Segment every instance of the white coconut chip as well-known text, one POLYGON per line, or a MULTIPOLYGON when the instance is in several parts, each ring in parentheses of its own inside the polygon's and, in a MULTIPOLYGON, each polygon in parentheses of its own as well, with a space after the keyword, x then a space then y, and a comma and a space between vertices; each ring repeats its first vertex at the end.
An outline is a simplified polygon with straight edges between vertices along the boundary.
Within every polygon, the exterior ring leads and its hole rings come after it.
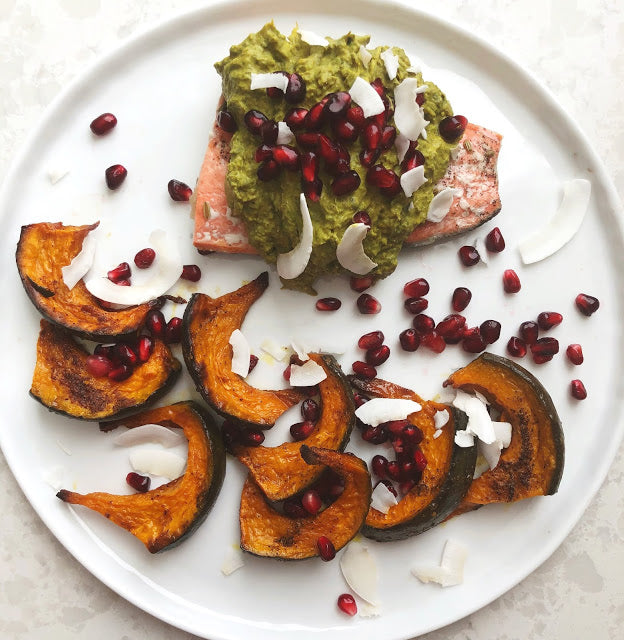
POLYGON ((154 449, 141 449, 131 453, 129 457, 130 463, 133 469, 139 473, 163 477, 172 480, 181 476, 185 467, 186 461, 183 457, 169 451, 154 449))
POLYGON ((447 215, 454 200, 454 198, 462 194, 462 190, 446 187, 434 196, 430 203, 427 214, 426 220, 435 223, 441 222, 447 215))
POLYGON ((325 47, 329 44, 326 38, 315 33, 315 32, 308 30, 298 29, 302 40, 308 44, 312 46, 320 46, 325 47))
POLYGON ((390 48, 388 48, 381 53, 379 57, 383 60, 386 70, 386 71, 390 80, 395 80, 399 66, 399 60, 398 56, 394 54, 390 48))
POLYGON ((344 579, 352 590, 360 597, 367 602, 374 606, 379 606, 377 590, 378 575, 375 559, 366 546, 361 543, 356 541, 351 541, 347 546, 340 559, 340 566, 344 579))
POLYGON ((72 260, 70 264, 61 268, 63 280, 68 289, 72 290, 75 286, 89 271, 92 267, 95 255, 96 245, 96 236, 92 231, 86 235, 83 241, 81 250, 72 260))
POLYGON ((368 618, 376 617, 380 616, 382 611, 380 605, 372 605, 365 601, 360 604, 358 610, 359 617, 368 618))
POLYGON ((313 239, 313 227, 304 193, 300 193, 300 209, 302 217, 302 229, 299 243, 290 251, 286 253, 277 255, 277 271, 280 277, 286 279, 293 279, 300 275, 305 269, 307 265, 312 251, 313 239))
POLYGON ((294 135, 292 131, 285 121, 278 122, 278 136, 277 134, 276 144, 281 145, 286 145, 290 143, 294 139, 294 135))
POLYGON ((385 109, 383 102, 376 90, 371 86, 369 82, 358 76, 349 90, 352 100, 361 107, 366 118, 382 113, 385 109))
POLYGON ((173 430, 158 424, 146 424, 137 427, 128 429, 124 432, 117 434, 112 441, 114 445, 126 447, 135 446, 143 444, 159 444, 166 448, 170 448, 187 442, 186 438, 180 430, 173 430))
POLYGON ((405 78, 394 90, 395 108, 394 119, 397 130, 411 140, 416 140, 424 131, 429 122, 425 119, 423 110, 417 105, 416 100, 418 94, 427 90, 426 86, 418 86, 418 78, 405 78))
POLYGON ((485 243, 484 239, 481 237, 477 237, 473 243, 473 246, 476 248, 480 258, 479 263, 482 263, 487 266, 489 263, 489 257, 487 249, 485 243))
POLYGON ((372 58, 372 54, 362 45, 360 45, 359 51, 359 55, 363 65, 367 69, 372 58))
POLYGON ((412 568, 411 573, 423 583, 434 582, 439 584, 443 587, 454 586, 463 582, 463 577, 465 561, 467 556, 467 548, 460 544, 449 538, 445 545, 440 566, 419 566, 412 568))
POLYGON ((250 360, 251 352, 249 344, 245 336, 239 329, 235 329, 232 333, 229 339, 229 343, 232 347, 232 356, 231 371, 243 377, 247 376, 249 372, 250 360))
POLYGON ((302 365, 291 364, 290 375, 290 385, 295 387, 300 386, 312 386, 317 384, 326 379, 327 375, 324 369, 313 360, 308 360, 302 365))
POLYGON ((454 441, 457 446, 464 448, 472 447, 474 444, 474 435, 465 430, 456 431, 454 438, 454 441))
MULTIPOLYGON (((466 429, 466 433, 476 436, 482 441, 487 444, 493 443, 496 439, 494 430, 491 419, 487 410, 487 406, 479 398, 470 395, 458 389, 455 400, 451 404, 466 413, 468 417, 468 421, 466 429)), ((456 433, 456 443, 457 441, 457 434, 463 433, 461 431, 456 433)), ((458 445, 461 446, 471 446, 469 445, 458 445)))
POLYGON ((559 208, 552 218, 542 227, 519 243, 519 251, 524 264, 529 264, 537 262, 550 256, 567 244, 579 230, 587 210, 591 193, 591 183, 584 179, 573 179, 563 183, 563 196, 559 208))
POLYGON ((387 514, 391 507, 399 503, 393 493, 388 488, 384 482, 379 482, 372 492, 370 507, 382 513, 387 514))
POLYGON ((336 249, 336 257, 341 266, 355 274, 359 275, 363 275, 368 273, 378 265, 368 257, 364 251, 363 242, 369 230, 369 226, 363 223, 352 223, 345 231, 336 249))
POLYGON ((308 356, 309 351, 306 345, 296 340, 291 341, 291 346, 293 350, 299 359, 303 362, 309 360, 309 354, 308 356))
POLYGON ((228 576, 244 566, 244 555, 241 549, 232 546, 227 549, 225 557, 221 567, 221 571, 223 575, 228 576))
POLYGON ((403 160, 409 148, 411 142, 405 135, 398 133, 395 138, 395 147, 399 164, 403 160))
POLYGON ((149 235, 149 246, 153 248, 156 254, 154 262, 149 270, 151 276, 144 284, 127 286, 119 286, 110 281, 105 274, 99 274, 93 273, 93 269, 86 275, 84 280, 87 290, 96 297, 111 303, 126 305, 137 305, 154 299, 164 294, 179 280, 183 266, 177 244, 170 240, 164 230, 156 230, 149 235))
POLYGON ((47 176, 51 184, 54 185, 63 179, 69 173, 69 169, 66 168, 60 165, 56 165, 49 168, 47 172, 47 176))
POLYGON ((373 398, 356 409, 355 413, 356 417, 366 424, 372 426, 376 426, 389 421, 405 419, 410 414, 420 411, 422 407, 419 403, 407 399, 385 398, 373 398))
POLYGON ((441 436, 443 432, 442 429, 436 429, 433 434, 433 438, 436 439, 441 436))
POLYGON ((400 179, 400 183, 406 197, 410 198, 427 180, 424 175, 424 165, 419 166, 409 170, 401 175, 400 179))
POLYGON ((438 410, 434 415, 434 426, 436 430, 440 430, 449 422, 450 416, 449 411, 446 409, 442 410, 438 410))
POLYGON ((274 88, 281 89, 284 93, 287 89, 289 78, 281 73, 251 73, 250 89, 253 90, 259 89, 274 88))
POLYGON ((492 421, 492 425, 494 429, 496 440, 500 442, 502 446, 502 448, 506 448, 510 446, 512 435, 512 427, 511 423, 505 422, 492 421))
POLYGON ((290 350, 286 347, 280 345, 270 338, 266 338, 260 345, 260 348, 265 352, 274 358, 275 360, 282 361, 286 359, 286 357, 290 355, 290 350))

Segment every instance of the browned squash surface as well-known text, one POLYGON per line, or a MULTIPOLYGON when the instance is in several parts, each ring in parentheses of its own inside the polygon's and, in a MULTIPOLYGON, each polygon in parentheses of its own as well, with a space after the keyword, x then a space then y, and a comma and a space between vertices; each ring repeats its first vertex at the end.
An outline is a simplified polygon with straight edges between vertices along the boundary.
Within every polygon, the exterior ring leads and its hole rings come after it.
POLYGON ((232 348, 228 341, 233 331, 240 328, 250 307, 268 287, 268 273, 264 272, 253 281, 232 292, 217 298, 212 298, 205 294, 194 294, 188 304, 184 316, 182 346, 186 365, 199 391, 207 402, 217 411, 226 416, 264 428, 271 427, 283 412, 301 400, 303 396, 299 390, 294 389, 274 390, 260 390, 250 385, 240 376, 231 371, 232 348))
POLYGON ((161 424, 168 427, 180 427, 188 440, 188 458, 186 472, 180 477, 151 491, 129 495, 118 495, 101 492, 95 492, 84 495, 63 489, 58 492, 57 497, 66 502, 86 507, 103 515, 141 540, 152 554, 172 547, 196 530, 208 514, 218 495, 223 481, 225 469, 225 453, 218 430, 207 413, 193 402, 182 402, 172 405, 150 410, 123 421, 123 425, 132 428, 145 424, 161 424))
POLYGON ((99 223, 81 226, 65 226, 60 223, 38 223, 22 227, 20 238, 17 246, 16 261, 22 283, 30 299, 42 315, 51 321, 79 334, 83 337, 97 340, 134 334, 141 326, 149 310, 161 306, 163 301, 159 300, 117 311, 106 310, 99 305, 97 300, 86 288, 82 279, 70 290, 64 283, 61 269, 70 263, 81 250, 83 241, 87 234, 97 227, 99 223))
POLYGON ((168 346, 161 341, 156 340, 152 355, 148 361, 137 366, 129 379, 117 382, 104 378, 95 378, 87 370, 86 361, 89 354, 72 336, 68 330, 42 319, 40 333, 37 345, 37 357, 30 394, 49 409, 79 419, 97 421, 112 419, 135 412, 162 396, 176 380, 181 370, 181 363, 173 357, 168 346))
POLYGON ((329 466, 343 478, 345 484, 343 493, 330 505, 316 515, 304 518, 290 518, 278 512, 269 505, 259 487, 248 477, 242 491, 240 511, 241 548, 255 555, 284 559, 303 559, 318 555, 317 540, 320 536, 328 536, 337 551, 344 546, 359 532, 369 509, 371 493, 370 475, 364 462, 352 454, 302 446, 301 455, 308 464, 329 466))
POLYGON ((300 491, 315 481, 323 471, 322 467, 307 464, 300 455, 301 444, 335 450, 344 450, 355 422, 353 399, 349 384, 334 357, 326 355, 310 354, 310 358, 324 368, 328 377, 319 384, 321 414, 313 432, 308 438, 299 442, 287 442, 275 447, 236 447, 235 453, 240 462, 248 467, 250 475, 269 500, 276 501, 283 500, 300 491))

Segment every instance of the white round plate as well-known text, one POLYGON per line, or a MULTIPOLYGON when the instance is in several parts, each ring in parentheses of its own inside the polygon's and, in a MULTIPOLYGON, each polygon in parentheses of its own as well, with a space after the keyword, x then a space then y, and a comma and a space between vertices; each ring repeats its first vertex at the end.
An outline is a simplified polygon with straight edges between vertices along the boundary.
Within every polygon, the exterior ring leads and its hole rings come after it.
MULTIPOLYGON (((624 251, 617 198, 603 167, 582 134, 544 89, 517 65, 476 37, 434 17, 390 3, 319 1, 295 14, 295 3, 279 0, 261 2, 220 2, 166 22, 101 59, 70 86, 51 107, 13 167, 2 192, 0 207, 5 232, 2 237, 3 363, 0 442, 9 465, 33 507, 64 546, 99 579, 137 606, 182 629, 210 638, 314 638, 321 630, 342 638, 376 637, 380 640, 408 638, 445 625, 484 606, 524 578, 551 554, 581 515, 603 479, 622 435, 622 298, 619 292, 624 251), (465 238, 424 250, 403 252, 397 272, 372 290, 384 307, 378 316, 360 316, 354 309, 355 296, 343 279, 321 280, 318 293, 341 297, 344 307, 333 315, 315 312, 312 297, 281 290, 271 267, 271 286, 249 315, 243 328, 255 351, 269 337, 282 344, 301 336, 346 352, 340 358, 346 371, 359 355, 354 345, 360 334, 381 327, 394 353, 378 374, 415 389, 423 397, 434 397, 448 373, 471 359, 456 346, 438 356, 425 352, 401 353, 396 336, 411 320, 403 308, 402 283, 421 275, 431 282, 429 313, 439 319, 450 312, 450 293, 461 284, 473 290, 473 301, 465 312, 471 326, 491 317, 501 321, 504 332, 491 351, 501 354, 520 322, 549 309, 564 313, 564 323, 551 332, 562 344, 583 343, 586 363, 574 369, 561 354, 543 367, 522 362, 543 381, 560 412, 566 436, 566 466, 558 495, 505 506, 489 506, 402 543, 369 544, 379 567, 382 616, 347 618, 336 609, 336 597, 347 589, 336 562, 280 562, 246 556, 244 567, 227 578, 219 571, 227 552, 238 540, 237 505, 244 475, 235 461, 229 458, 225 485, 212 513, 196 533, 180 547, 152 557, 137 540, 94 513, 62 504, 44 479, 52 470, 61 474, 68 489, 123 492, 128 456, 95 426, 53 415, 28 397, 40 317, 23 293, 15 268, 14 252, 21 225, 39 221, 91 222, 97 219, 110 222, 116 240, 110 266, 133 256, 156 226, 167 228, 183 248, 185 262, 198 262, 205 273, 196 289, 214 295, 231 290, 266 268, 258 258, 213 255, 200 258, 191 247, 192 224, 186 205, 170 201, 165 186, 172 177, 195 183, 221 87, 212 65, 234 44, 272 18, 285 33, 296 25, 335 37, 347 31, 372 34, 375 43, 401 46, 428 64, 430 75, 447 93, 457 113, 505 135, 499 166, 503 210, 495 220, 465 238), (523 268, 517 254, 517 242, 555 212, 563 179, 586 177, 592 181, 592 202, 580 232, 563 250, 541 263, 523 268), (437 564, 446 539, 453 538, 468 547, 464 584, 448 589, 420 584, 408 571, 414 564, 437 564), (457 261, 457 247, 483 237, 495 224, 502 228, 508 248, 484 264, 465 270, 457 261), (118 127, 104 139, 91 136, 87 125, 98 113, 111 110, 119 119, 118 127), (128 178, 120 190, 109 193, 104 184, 103 169, 119 161, 129 168, 128 178), (601 299, 600 311, 587 319, 574 308, 574 296, 583 290, 601 299), (522 291, 513 297, 502 294, 501 275, 505 268, 516 268, 522 281, 522 291), (577 376, 585 381, 589 396, 583 403, 569 398, 569 381, 577 376), (52 186, 47 171, 69 169, 63 180, 52 186)), ((283 364, 262 361, 254 375, 258 384, 279 384, 283 364)), ((169 394, 167 401, 196 396, 187 378, 169 394)), ((286 434, 291 415, 267 435, 267 444, 277 444, 286 434)), ((362 446, 357 432, 348 447, 370 459, 372 448, 362 446)), ((194 287, 180 285, 177 292, 188 296, 194 287)), ((169 307, 168 315, 183 311, 169 307)))

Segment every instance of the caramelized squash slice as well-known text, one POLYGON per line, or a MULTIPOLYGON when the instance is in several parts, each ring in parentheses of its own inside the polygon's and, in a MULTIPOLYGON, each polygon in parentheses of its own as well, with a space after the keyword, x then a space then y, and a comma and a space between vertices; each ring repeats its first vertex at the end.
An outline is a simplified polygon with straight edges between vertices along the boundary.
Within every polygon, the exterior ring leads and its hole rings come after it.
POLYGON ((65 226, 60 223, 38 223, 22 227, 17 247, 16 260, 19 273, 24 289, 35 306, 45 318, 74 332, 87 339, 102 340, 112 337, 119 338, 135 334, 142 325, 150 309, 162 307, 163 300, 159 299, 141 305, 113 311, 102 308, 95 297, 87 290, 82 279, 70 290, 63 281, 62 267, 70 264, 72 260, 81 250, 83 241, 87 234, 97 227, 99 223, 81 226, 65 226))
POLYGON ((301 444, 342 451, 348 442, 355 420, 353 398, 350 386, 335 358, 328 355, 310 354, 310 358, 324 368, 328 377, 319 384, 321 414, 311 435, 301 442, 287 442, 275 447, 236 447, 234 452, 237 458, 249 469, 250 475, 269 500, 280 501, 297 493, 315 481, 323 471, 322 467, 306 464, 300 454, 301 444))
POLYGON ((268 273, 264 272, 253 281, 232 292, 217 298, 212 298, 205 294, 194 293, 188 304, 184 315, 182 344, 184 357, 189 372, 202 396, 210 406, 226 417, 252 424, 259 428, 270 428, 283 412, 300 401, 304 395, 298 389, 270 390, 260 390, 250 385, 240 376, 231 370, 232 348, 229 342, 232 331, 240 328, 249 309, 268 287, 268 273))
POLYGON ((464 413, 452 407, 434 402, 424 401, 412 391, 390 382, 378 379, 368 380, 352 378, 352 383, 357 389, 370 396, 407 399, 418 402, 423 407, 420 411, 409 416, 410 422, 421 429, 424 437, 419 446, 427 461, 421 480, 385 514, 373 508, 369 511, 362 532, 365 536, 378 541, 394 541, 417 535, 439 524, 460 504, 472 481, 476 460, 476 446, 465 448, 458 447, 454 442, 455 431, 465 428, 467 420, 464 413), (435 438, 434 414, 440 410, 448 410, 451 418, 442 429, 439 437, 435 438))
POLYGON ((484 353, 465 367, 453 373, 444 384, 467 391, 477 391, 483 394, 494 407, 501 411, 501 420, 510 422, 512 426, 512 438, 509 446, 502 451, 498 465, 473 481, 457 513, 468 511, 481 505, 496 502, 511 502, 539 495, 550 495, 556 493, 561 479, 564 463, 564 437, 560 420, 550 396, 539 381, 524 368, 508 359, 488 353, 484 353))
MULTIPOLYGON (((186 471, 181 477, 150 491, 129 495, 118 495, 101 492, 90 493, 85 495, 63 489, 56 494, 58 498, 68 503, 83 506, 100 513, 141 540, 150 552, 154 553, 172 548, 196 530, 208 515, 221 489, 225 471, 225 451, 217 428, 206 411, 194 402, 182 402, 150 410, 119 423, 131 428, 147 424, 160 424, 164 426, 181 428, 188 441, 188 457, 186 471)), ((107 423, 106 430, 110 429, 111 423, 107 423)))
POLYGON ((240 510, 241 549, 259 556, 293 560, 318 556, 317 541, 320 536, 327 536, 332 542, 336 550, 341 549, 359 532, 369 509, 371 494, 370 476, 365 463, 353 454, 312 447, 303 444, 300 450, 302 458, 310 465, 327 465, 344 478, 344 491, 334 502, 316 515, 303 518, 290 518, 278 512, 268 504, 261 490, 249 476, 243 487, 240 510))
POLYGON ((156 340, 152 354, 148 361, 137 366, 130 377, 123 381, 117 382, 104 378, 96 378, 87 371, 86 361, 89 354, 73 337, 69 331, 42 319, 40 333, 37 345, 37 357, 30 394, 50 410, 76 418, 91 421, 105 421, 134 413, 161 397, 176 382, 181 370, 181 365, 164 342, 156 340))

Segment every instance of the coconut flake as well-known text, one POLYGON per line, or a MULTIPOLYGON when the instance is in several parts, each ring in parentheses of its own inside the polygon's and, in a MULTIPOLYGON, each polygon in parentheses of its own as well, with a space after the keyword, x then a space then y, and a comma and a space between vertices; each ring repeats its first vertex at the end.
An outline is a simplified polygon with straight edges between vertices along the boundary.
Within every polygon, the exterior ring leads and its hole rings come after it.
POLYGON ((352 223, 345 231, 336 249, 336 256, 339 263, 346 269, 358 275, 363 275, 368 273, 378 265, 366 255, 363 246, 363 242, 369 230, 369 226, 363 223, 352 223))
POLYGON ((585 179, 573 179, 563 183, 563 196, 558 210, 546 224, 524 240, 519 243, 519 250, 524 265, 534 263, 550 256, 567 244, 578 231, 582 223, 587 210, 591 193, 591 183, 585 179))
POLYGON ((478 440, 478 453, 483 456, 488 465, 489 469, 494 469, 498 464, 503 449, 509 446, 511 441, 512 427, 510 423, 504 422, 491 422, 496 436, 494 442, 488 444, 478 440))
POLYGON ((329 44, 326 38, 317 34, 314 31, 298 29, 302 40, 308 44, 312 46, 320 46, 325 47, 329 44))
POLYGON ((350 588, 359 596, 364 600, 374 606, 378 606, 377 583, 378 579, 376 562, 368 548, 361 543, 352 541, 347 546, 340 560, 340 568, 345 579, 350 588))
POLYGON ((451 206, 455 197, 462 194, 461 190, 447 187, 435 195, 431 201, 428 210, 426 220, 430 222, 437 223, 443 220, 449 212, 451 206))
MULTIPOLYGON (((476 436, 486 444, 491 444, 496 438, 491 419, 487 410, 487 406, 478 398, 470 395, 458 389, 456 397, 453 401, 452 405, 466 413, 468 417, 468 421, 466 429, 468 433, 476 436)), ((458 445, 462 447, 467 445, 458 445)))
POLYGON ((430 123, 424 118, 424 111, 417 105, 416 100, 418 94, 426 90, 426 86, 418 86, 418 78, 406 78, 397 86, 394 92, 395 104, 394 120, 397 130, 411 140, 417 140, 420 135, 425 131, 425 127, 430 123))
POLYGON ((512 427, 511 423, 505 422, 501 422, 493 421, 492 425, 494 429, 496 440, 500 442, 502 446, 502 448, 506 448, 510 446, 512 435, 512 427))
POLYGON ((359 51, 359 55, 363 65, 367 69, 372 58, 372 54, 362 45, 360 45, 359 51))
POLYGON ((129 457, 130 463, 133 469, 138 473, 147 474, 164 477, 170 480, 176 479, 182 475, 186 462, 184 458, 176 454, 169 451, 154 449, 141 449, 131 453, 129 457))
POLYGON ((47 172, 47 176, 51 184, 54 185, 63 179, 69 173, 69 169, 65 167, 58 165, 59 166, 54 166, 49 168, 47 172))
POLYGON ((93 269, 88 273, 84 280, 87 290, 96 297, 111 303, 126 305, 137 305, 154 299, 165 293, 179 280, 183 265, 177 245, 169 239, 165 231, 157 230, 150 234, 149 244, 155 251, 156 257, 149 271, 151 277, 143 284, 127 286, 119 286, 110 281, 105 274, 101 275, 93 273, 93 269))
POLYGON ((290 375, 290 379, 289 379, 291 386, 312 386, 317 384, 326 379, 327 375, 324 369, 313 360, 308 360, 302 365, 291 364, 290 375))
POLYGON ((399 133, 395 139, 395 147, 399 164, 403 160, 409 148, 411 141, 404 135, 399 133))
POLYGON ((465 562, 467 555, 467 548, 451 539, 446 542, 443 552, 441 563, 438 567, 432 566, 428 567, 424 566, 420 566, 412 568, 412 574, 424 583, 435 582, 444 587, 452 586, 463 583, 463 575, 465 562))
POLYGON ((460 430, 455 433, 454 441, 457 446, 464 448, 470 447, 474 445, 474 435, 465 430, 460 430))
POLYGON ((124 432, 117 434, 113 440, 113 444, 126 447, 134 446, 144 444, 159 444, 166 448, 170 448, 187 442, 186 438, 180 430, 173 430, 158 424, 146 424, 137 427, 128 429, 124 432))
POLYGON ((448 422, 450 418, 449 412, 446 408, 442 410, 438 410, 434 415, 434 426, 436 430, 442 429, 448 422))
POLYGON ((373 398, 356 409, 355 414, 361 421, 370 426, 376 426, 389 421, 405 419, 411 414, 420 411, 422 407, 419 403, 406 399, 384 398, 373 398))
POLYGON ((241 548, 229 547, 227 551, 221 567, 221 571, 223 575, 228 576, 244 566, 244 555, 241 548))
POLYGON ((290 353, 289 349, 278 344, 273 340, 271 338, 267 338, 261 343, 260 348, 271 356, 276 360, 283 361, 290 353))
POLYGON ((278 122, 278 136, 277 134, 276 144, 281 145, 286 145, 290 143, 294 139, 294 135, 292 131, 285 121, 278 122))
POLYGON ((482 263, 487 266, 489 263, 488 251, 487 250, 484 239, 479 237, 474 240, 473 246, 476 248, 480 258, 479 263, 482 263))
POLYGON ((374 489, 371 495, 371 502, 370 506, 374 509, 383 513, 387 514, 391 507, 398 504, 397 500, 393 493, 388 488, 384 482, 379 482, 374 489))
POLYGON ((359 607, 358 612, 360 617, 367 618, 377 617, 381 615, 381 607, 378 605, 372 605, 364 600, 359 607))
POLYGON ((296 340, 291 341, 291 346, 300 361, 304 362, 309 360, 308 350, 305 345, 301 343, 296 340))
POLYGON ((361 107, 366 118, 382 113, 385 109, 383 102, 376 90, 371 86, 369 82, 358 76, 349 90, 352 100, 361 107))
POLYGON ((92 267, 95 255, 96 243, 96 237, 92 230, 87 234, 83 240, 82 247, 80 251, 72 260, 70 264, 61 268, 63 280, 68 289, 72 290, 75 286, 89 271, 92 267))
POLYGON ((401 175, 400 179, 400 183, 407 198, 410 198, 427 180, 424 175, 424 165, 419 166, 409 170, 401 175))
POLYGON ((299 243, 289 252, 283 254, 279 254, 277 258, 277 271, 280 277, 286 279, 293 279, 300 275, 305 269, 307 265, 312 251, 313 235, 313 228, 305 196, 302 192, 300 195, 300 209, 302 217, 302 229, 299 243))
POLYGON ((281 73, 251 73, 251 77, 250 88, 251 90, 271 88, 276 88, 285 92, 287 88, 289 79, 288 77, 281 73))
POLYGON ((379 57, 383 60, 386 70, 386 71, 390 80, 395 80, 399 66, 399 60, 398 56, 394 54, 390 48, 388 48, 381 53, 379 57))
POLYGON ((250 360, 251 352, 249 344, 243 333, 239 329, 235 329, 232 333, 229 339, 229 343, 232 347, 232 356, 231 371, 243 377, 247 376, 249 372, 250 360))

